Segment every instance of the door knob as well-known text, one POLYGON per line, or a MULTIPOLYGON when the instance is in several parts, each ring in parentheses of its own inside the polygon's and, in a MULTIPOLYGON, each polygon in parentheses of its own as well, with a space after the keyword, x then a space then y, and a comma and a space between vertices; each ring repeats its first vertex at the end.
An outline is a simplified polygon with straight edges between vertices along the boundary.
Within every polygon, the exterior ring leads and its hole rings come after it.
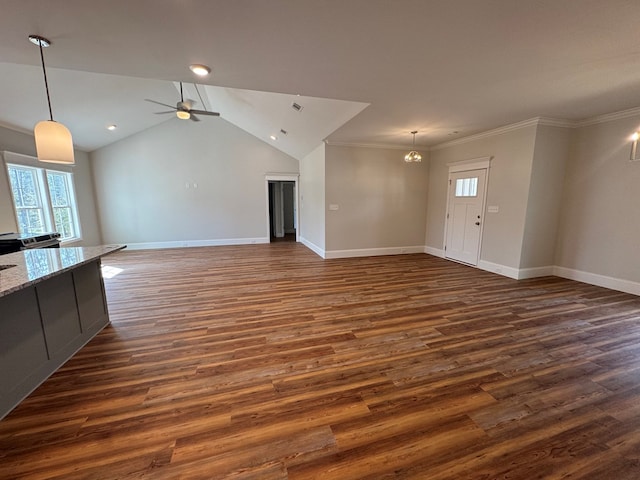
POLYGON ((475 222, 475 225, 479 226, 480 224, 479 220, 478 222, 475 222))

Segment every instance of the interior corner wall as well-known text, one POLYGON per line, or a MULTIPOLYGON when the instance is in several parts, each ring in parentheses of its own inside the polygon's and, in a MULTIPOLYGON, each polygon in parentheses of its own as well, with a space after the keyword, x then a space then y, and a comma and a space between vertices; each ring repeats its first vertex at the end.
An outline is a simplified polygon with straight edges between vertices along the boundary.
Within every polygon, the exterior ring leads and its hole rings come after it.
POLYGON ((640 258, 638 251, 640 232, 640 161, 630 162, 631 134, 640 129, 640 115, 581 127, 574 132, 571 151, 567 164, 555 263, 559 268, 632 282, 637 286, 640 281, 640 258))
POLYGON ((325 150, 327 146, 323 143, 315 149, 300 161, 300 176, 299 185, 300 211, 299 215, 300 223, 300 235, 301 241, 324 257, 325 243, 325 150))
POLYGON ((520 265, 521 269, 541 268, 545 267, 552 270, 555 260, 555 252, 564 184, 566 163, 569 155, 571 137, 573 133, 572 129, 568 128, 544 125, 539 125, 536 135, 527 207, 520 265))
POLYGON ((390 149, 336 146, 327 145, 326 150, 326 250, 342 256, 349 256, 359 250, 371 254, 384 253, 384 249, 414 247, 415 251, 424 251, 424 235, 426 222, 429 155, 425 154, 424 162, 407 164, 403 159, 405 151, 390 149))
POLYGON ((491 157, 487 188, 486 205, 498 207, 498 213, 485 213, 480 260, 492 265, 503 266, 515 269, 519 268, 523 242, 537 125, 532 124, 500 133, 484 135, 478 138, 433 148, 430 157, 428 205, 426 235, 426 246, 435 250, 444 250, 445 223, 447 207, 447 192, 449 168, 448 164, 461 161, 485 157, 491 157))
MULTIPOLYGON (((73 245, 87 246, 99 245, 102 241, 99 225, 97 218, 91 166, 87 152, 75 150, 75 156, 76 164, 73 168, 74 185, 78 207, 78 212, 82 235, 82 241, 73 245)), ((36 158, 35 144, 33 136, 28 134, 0 127, 0 151, 7 151, 36 158)), ((13 205, 5 164, 0 164, 0 233, 17 231, 13 205)), ((45 168, 52 165, 41 164, 45 168)))
POLYGON ((207 119, 197 123, 172 119, 91 153, 98 208, 104 241, 108 243, 138 244, 146 247, 213 244, 269 242, 265 174, 269 172, 299 173, 298 161, 220 118, 207 119))

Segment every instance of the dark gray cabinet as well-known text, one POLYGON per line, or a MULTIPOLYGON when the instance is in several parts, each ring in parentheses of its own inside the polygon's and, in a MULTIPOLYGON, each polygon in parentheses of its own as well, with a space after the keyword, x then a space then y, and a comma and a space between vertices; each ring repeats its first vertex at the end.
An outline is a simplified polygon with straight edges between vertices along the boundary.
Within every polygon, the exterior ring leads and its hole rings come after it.
POLYGON ((109 321, 104 286, 100 270, 100 260, 97 259, 0 298, 0 418, 4 417, 22 400, 98 333, 109 321))

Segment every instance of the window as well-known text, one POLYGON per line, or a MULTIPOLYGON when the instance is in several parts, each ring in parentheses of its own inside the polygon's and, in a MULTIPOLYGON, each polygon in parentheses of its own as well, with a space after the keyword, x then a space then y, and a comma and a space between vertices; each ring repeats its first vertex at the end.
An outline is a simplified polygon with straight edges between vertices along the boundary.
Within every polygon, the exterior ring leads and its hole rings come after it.
POLYGON ((35 167, 7 163, 7 167, 14 203, 18 225, 20 233, 41 233, 53 231, 60 233, 62 240, 80 239, 80 232, 72 173, 35 167))
POLYGON ((477 195, 478 177, 472 177, 470 178, 461 178, 456 180, 455 195, 457 197, 476 197, 477 195))

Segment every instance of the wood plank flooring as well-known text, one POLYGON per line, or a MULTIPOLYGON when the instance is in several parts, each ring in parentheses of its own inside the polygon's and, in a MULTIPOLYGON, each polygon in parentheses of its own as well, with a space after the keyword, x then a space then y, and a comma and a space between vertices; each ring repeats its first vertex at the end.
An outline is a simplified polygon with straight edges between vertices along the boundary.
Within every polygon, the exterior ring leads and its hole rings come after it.
POLYGON ((112 323, 0 423, 0 479, 341 479, 616 479, 640 479, 640 297, 553 277, 516 281, 423 254, 324 261, 300 244, 281 244, 125 252, 106 257, 104 263, 123 272, 106 282, 112 323))

